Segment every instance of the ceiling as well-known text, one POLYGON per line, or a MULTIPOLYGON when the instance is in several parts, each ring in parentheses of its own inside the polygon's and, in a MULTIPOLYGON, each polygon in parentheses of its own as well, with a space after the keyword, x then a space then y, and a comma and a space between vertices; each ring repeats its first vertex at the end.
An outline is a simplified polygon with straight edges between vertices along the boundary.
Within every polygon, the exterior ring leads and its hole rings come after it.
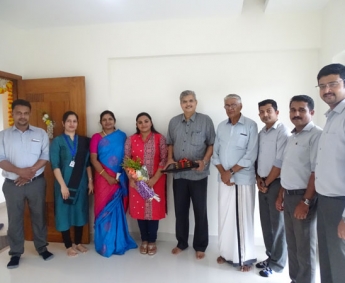
POLYGON ((0 0, 0 21, 6 22, 10 25, 20 28, 26 29, 69 26, 78 26, 111 23, 161 20, 174 19, 183 19, 213 17, 228 17, 240 15, 246 7, 254 6, 261 7, 261 10, 266 13, 305 12, 320 10, 326 5, 329 0, 0 0))

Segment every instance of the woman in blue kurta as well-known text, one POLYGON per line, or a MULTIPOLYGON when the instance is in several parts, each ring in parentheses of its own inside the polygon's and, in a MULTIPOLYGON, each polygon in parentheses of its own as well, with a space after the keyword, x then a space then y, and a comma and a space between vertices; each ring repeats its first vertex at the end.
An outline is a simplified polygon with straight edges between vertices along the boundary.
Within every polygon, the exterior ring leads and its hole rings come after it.
POLYGON ((72 111, 67 111, 63 116, 63 121, 64 133, 53 140, 50 149, 50 160, 55 178, 54 191, 55 201, 55 219, 56 229, 61 232, 68 256, 76 256, 78 251, 83 253, 87 251, 87 248, 81 244, 83 226, 88 223, 89 215, 89 208, 88 197, 93 191, 92 173, 89 160, 89 138, 76 135, 76 131, 78 124, 78 115, 72 111), (75 226, 75 233, 74 244, 72 244, 70 233, 70 226, 75 226))

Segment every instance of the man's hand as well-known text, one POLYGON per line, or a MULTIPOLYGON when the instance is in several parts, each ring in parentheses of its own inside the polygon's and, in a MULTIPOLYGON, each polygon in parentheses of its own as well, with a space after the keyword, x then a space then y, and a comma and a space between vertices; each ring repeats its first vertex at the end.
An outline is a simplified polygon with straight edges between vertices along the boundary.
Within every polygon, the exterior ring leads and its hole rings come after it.
POLYGON ((345 240, 345 222, 342 220, 341 220, 338 226, 338 237, 344 240, 345 240))
POLYGON ((193 168, 197 171, 203 171, 205 169, 205 165, 203 160, 196 160, 198 161, 194 161, 199 164, 199 167, 195 168, 193 168))
POLYGON ((22 186, 31 181, 31 179, 27 179, 20 177, 18 177, 14 182, 16 186, 22 186))
POLYGON ((284 209, 283 201, 284 201, 283 197, 281 195, 277 195, 279 196, 277 197, 275 205, 277 210, 279 211, 283 211, 284 209))
POLYGON ((34 170, 30 167, 26 168, 22 168, 18 169, 18 170, 17 174, 24 179, 29 180, 31 180, 35 175, 36 171, 34 170))
POLYGON ((165 167, 164 168, 165 171, 169 165, 172 164, 177 163, 172 159, 168 159, 165 167))
POLYGON ((307 215, 309 211, 309 206, 307 205, 302 201, 296 206, 294 213, 294 217, 297 219, 301 220, 306 219, 307 215))
POLYGON ((232 176, 230 171, 229 170, 222 172, 220 175, 221 179, 224 184, 228 185, 229 181, 230 183, 231 176, 232 176))
POLYGON ((257 177, 257 184, 259 191, 263 193, 267 193, 268 189, 265 184, 264 180, 261 179, 263 178, 257 177))

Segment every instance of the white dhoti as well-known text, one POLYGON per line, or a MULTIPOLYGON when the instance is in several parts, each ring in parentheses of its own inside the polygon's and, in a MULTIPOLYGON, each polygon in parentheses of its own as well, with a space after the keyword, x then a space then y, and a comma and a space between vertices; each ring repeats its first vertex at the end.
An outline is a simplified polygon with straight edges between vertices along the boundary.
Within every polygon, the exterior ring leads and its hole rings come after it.
POLYGON ((219 183, 219 187, 218 202, 219 206, 218 211, 218 234, 220 255, 228 262, 236 266, 250 265, 256 261, 254 243, 254 216, 255 194, 255 185, 240 185, 228 186, 223 183, 219 183))

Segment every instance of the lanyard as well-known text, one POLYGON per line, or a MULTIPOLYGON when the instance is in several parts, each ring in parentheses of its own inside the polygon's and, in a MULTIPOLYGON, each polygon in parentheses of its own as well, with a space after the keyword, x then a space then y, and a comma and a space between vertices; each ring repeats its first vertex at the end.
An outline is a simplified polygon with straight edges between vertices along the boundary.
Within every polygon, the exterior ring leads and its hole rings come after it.
POLYGON ((74 160, 76 154, 77 148, 77 141, 78 137, 76 134, 73 141, 73 148, 72 148, 70 143, 68 139, 66 134, 63 134, 65 140, 69 148, 70 152, 72 156, 72 160, 74 160))

